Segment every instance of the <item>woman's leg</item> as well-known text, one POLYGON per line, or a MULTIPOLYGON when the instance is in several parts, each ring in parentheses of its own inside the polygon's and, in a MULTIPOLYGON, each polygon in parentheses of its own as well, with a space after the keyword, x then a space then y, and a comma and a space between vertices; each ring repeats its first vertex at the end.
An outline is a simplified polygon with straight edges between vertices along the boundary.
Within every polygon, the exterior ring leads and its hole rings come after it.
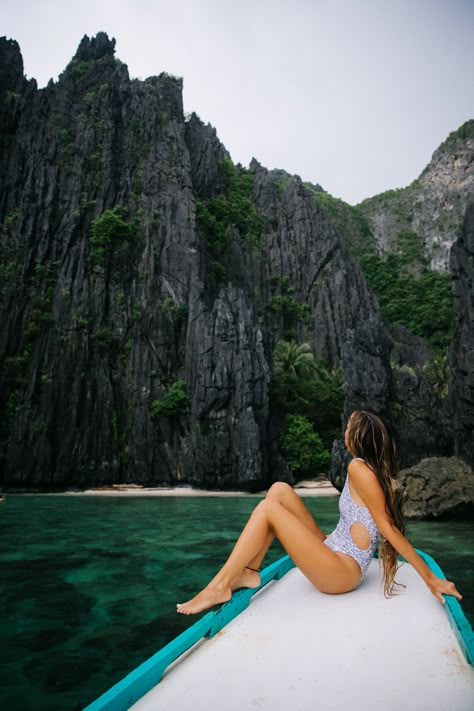
POLYGON ((260 555, 270 536, 276 536, 296 565, 311 582, 322 591, 330 593, 339 593, 348 591, 357 586, 360 581, 360 569, 356 562, 347 556, 333 552, 323 542, 324 535, 318 527, 319 533, 312 531, 294 514, 277 501, 268 498, 258 504, 241 534, 228 560, 207 587, 191 600, 177 606, 178 612, 186 614, 194 614, 229 600, 232 593, 232 584, 240 575, 242 570, 260 555))
POLYGON ((267 493, 266 498, 280 503, 291 512, 299 518, 302 522, 322 540, 324 540, 325 535, 321 530, 310 512, 299 495, 294 490, 289 484, 282 482, 277 482, 270 487, 267 493))
MULTIPOLYGON (((302 500, 289 484, 282 482, 276 482, 271 486, 266 495, 266 499, 278 502, 285 508, 292 513, 311 531, 323 542, 326 536, 321 530, 302 500)), ((263 547, 253 559, 247 564, 250 568, 257 569, 259 568, 273 540, 274 534, 270 533, 263 547)), ((245 585, 245 579, 255 580, 255 576, 253 577, 244 569, 243 574, 236 583, 234 588, 247 586, 251 587, 254 585, 245 585)), ((260 583, 257 579, 255 587, 260 583)))

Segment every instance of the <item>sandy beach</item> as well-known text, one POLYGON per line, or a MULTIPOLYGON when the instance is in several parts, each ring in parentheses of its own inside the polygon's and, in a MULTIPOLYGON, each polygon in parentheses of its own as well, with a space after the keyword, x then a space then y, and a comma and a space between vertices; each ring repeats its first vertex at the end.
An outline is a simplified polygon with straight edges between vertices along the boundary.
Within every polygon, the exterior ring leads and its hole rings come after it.
MULTIPOLYGON (((220 491, 199 489, 188 486, 178 487, 145 487, 137 485, 116 484, 108 487, 93 488, 80 491, 68 491, 49 495, 81 496, 85 495, 100 496, 153 496, 157 497, 186 496, 229 497, 240 496, 244 497, 265 496, 266 490, 252 493, 241 491, 220 491)), ((307 480, 296 483, 293 487, 300 496, 332 496, 340 494, 328 480, 317 479, 319 480, 307 480)))

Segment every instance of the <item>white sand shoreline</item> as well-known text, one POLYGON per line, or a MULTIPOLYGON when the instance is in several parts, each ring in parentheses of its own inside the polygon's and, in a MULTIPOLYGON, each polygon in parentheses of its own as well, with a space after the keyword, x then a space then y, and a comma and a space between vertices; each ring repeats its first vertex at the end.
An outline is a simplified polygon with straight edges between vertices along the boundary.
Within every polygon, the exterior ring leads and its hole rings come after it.
MULTIPOLYGON (((6 495, 37 495, 60 496, 97 496, 142 497, 180 497, 184 496, 203 497, 256 497, 265 495, 265 490, 253 493, 241 491, 223 491, 199 489, 190 486, 176 487, 143 487, 135 485, 113 485, 109 487, 105 487, 59 492, 6 492, 6 495)), ((302 481, 293 486, 296 492, 302 497, 309 496, 323 497, 339 495, 339 493, 328 480, 320 480, 316 481, 302 481)))

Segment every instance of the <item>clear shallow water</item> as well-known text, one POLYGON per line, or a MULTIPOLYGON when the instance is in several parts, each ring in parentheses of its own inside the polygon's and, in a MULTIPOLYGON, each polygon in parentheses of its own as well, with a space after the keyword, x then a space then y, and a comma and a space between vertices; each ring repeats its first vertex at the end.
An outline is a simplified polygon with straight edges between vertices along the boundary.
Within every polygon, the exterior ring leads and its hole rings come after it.
MULTIPOLYGON (((258 499, 254 497, 199 498, 10 496, 0 507, 0 598, 3 610, 0 638, 0 708, 18 711, 62 711, 81 709, 195 621, 175 613, 175 602, 188 599, 206 583, 229 553, 236 536, 258 499)), ((463 607, 472 624, 474 616, 473 526, 467 522, 414 522, 409 525, 408 534, 413 543, 435 557, 449 579, 454 579, 464 596, 463 607)), ((306 498, 306 503, 324 530, 330 531, 337 521, 337 498, 306 498)), ((279 545, 272 546, 264 565, 284 554, 279 545)))

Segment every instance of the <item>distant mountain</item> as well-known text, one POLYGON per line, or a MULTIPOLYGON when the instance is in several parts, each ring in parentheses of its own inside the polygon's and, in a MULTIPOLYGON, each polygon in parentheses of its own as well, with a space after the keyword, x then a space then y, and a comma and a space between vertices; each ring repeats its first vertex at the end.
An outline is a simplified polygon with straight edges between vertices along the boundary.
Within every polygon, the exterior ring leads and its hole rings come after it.
POLYGON ((383 255, 389 253, 406 255, 416 249, 424 264, 431 270, 448 272, 449 268, 449 254, 452 246, 458 237, 468 202, 474 197, 474 120, 469 120, 449 136, 434 153, 431 161, 418 178, 405 188, 390 190, 367 199, 354 207, 322 191, 318 197, 330 214, 354 255, 361 257, 374 252, 383 255))
POLYGON ((407 234, 419 248, 432 270, 448 271, 450 251, 459 234, 468 202, 474 195, 474 120, 469 120, 449 136, 433 155, 432 159, 419 178, 405 188, 386 192, 363 201, 357 208, 368 221, 377 248, 381 253, 401 251, 407 234))
POLYGON ((353 207, 323 192, 316 196, 321 205, 328 211, 351 252, 360 263, 371 287, 377 296, 384 314, 389 322, 404 325, 418 335, 424 337, 438 350, 445 350, 450 343, 453 331, 452 292, 449 270, 449 256, 453 245, 459 237, 467 205, 474 197, 474 120, 470 120, 453 133, 435 152, 431 161, 419 178, 405 188, 385 192, 368 199, 353 207))

